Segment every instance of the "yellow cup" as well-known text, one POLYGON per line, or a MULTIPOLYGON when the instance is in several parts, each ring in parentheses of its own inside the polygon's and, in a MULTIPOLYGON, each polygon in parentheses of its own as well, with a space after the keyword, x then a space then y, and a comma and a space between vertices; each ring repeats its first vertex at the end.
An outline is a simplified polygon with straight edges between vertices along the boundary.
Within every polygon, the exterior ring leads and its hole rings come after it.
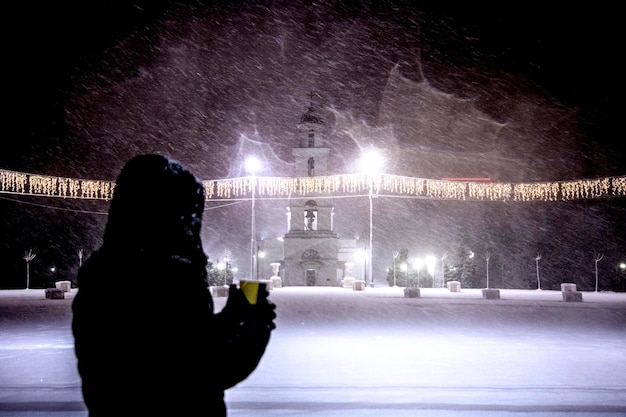
POLYGON ((257 304, 259 294, 265 291, 265 283, 259 281, 245 280, 239 280, 239 287, 246 297, 246 298, 251 305, 257 304))

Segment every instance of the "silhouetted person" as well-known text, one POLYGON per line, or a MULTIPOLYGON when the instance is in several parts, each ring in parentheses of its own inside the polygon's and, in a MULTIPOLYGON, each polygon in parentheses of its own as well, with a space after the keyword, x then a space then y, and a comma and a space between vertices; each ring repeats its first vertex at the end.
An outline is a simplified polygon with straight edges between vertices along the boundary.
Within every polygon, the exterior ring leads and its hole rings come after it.
POLYGON ((215 314, 207 280, 207 257, 203 251, 200 234, 204 203, 203 185, 179 163, 158 155, 140 155, 128 161, 117 179, 101 247, 80 268, 78 275, 78 292, 73 302, 73 331, 84 400, 91 417, 108 416, 225 416, 224 390, 247 378, 259 363, 274 327, 275 306, 264 298, 258 305, 250 305, 241 291, 231 285, 227 303, 220 313, 215 314))

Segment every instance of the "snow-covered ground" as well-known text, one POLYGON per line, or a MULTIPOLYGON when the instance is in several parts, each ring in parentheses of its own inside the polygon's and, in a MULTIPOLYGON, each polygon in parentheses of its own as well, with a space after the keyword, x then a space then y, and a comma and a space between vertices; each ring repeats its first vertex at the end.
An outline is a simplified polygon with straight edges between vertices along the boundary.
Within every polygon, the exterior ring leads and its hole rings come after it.
MULTIPOLYGON (((277 304, 277 326, 260 366, 248 379, 226 393, 230 417, 259 416, 266 417, 407 416, 626 416, 626 294, 583 292, 583 303, 564 302, 559 291, 501 290, 501 300, 484 300, 479 289, 451 293, 444 289, 421 289, 421 298, 404 298, 403 288, 366 288, 365 292, 339 288, 290 287, 274 289, 269 298, 277 304)), ((60 416, 85 417, 70 331, 72 290, 63 301, 45 299, 43 290, 0 290, 0 416, 60 416)), ((215 298, 219 310, 226 299, 215 298)), ((221 364, 216 358, 216 373, 221 364)))

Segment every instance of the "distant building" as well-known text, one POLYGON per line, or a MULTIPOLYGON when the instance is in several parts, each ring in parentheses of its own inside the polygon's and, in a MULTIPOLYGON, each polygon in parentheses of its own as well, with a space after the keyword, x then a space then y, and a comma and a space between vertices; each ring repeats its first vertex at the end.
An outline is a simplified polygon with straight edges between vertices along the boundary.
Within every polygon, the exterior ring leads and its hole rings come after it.
MULTIPOLYGON (((436 90, 424 79, 417 81, 404 77, 396 66, 389 76, 381 99, 377 123, 373 126, 357 123, 337 112, 334 132, 358 131, 359 140, 363 147, 372 146, 382 151, 386 159, 394 162, 385 168, 385 173, 431 179, 454 178, 489 178, 493 181, 526 177, 529 167, 515 150, 514 136, 503 137, 502 133, 506 126, 480 111, 471 99, 464 99, 436 90)), ((280 263, 280 275, 283 286, 341 286, 345 276, 375 283, 375 278, 366 276, 366 241, 357 239, 340 239, 335 230, 335 214, 343 227, 347 224, 356 225, 359 220, 351 217, 351 213, 335 213, 336 206, 329 195, 311 193, 305 196, 299 195, 290 197, 287 212, 287 233, 278 239, 260 241, 259 245, 266 257, 259 261, 259 278, 269 278, 272 274, 270 263, 280 263)), ((294 177, 310 177, 331 175, 328 169, 331 149, 324 135, 325 123, 311 103, 297 125, 299 134, 292 152, 295 162, 294 177)), ((448 219, 432 220, 442 232, 449 229, 448 219)), ((379 274, 382 269, 380 257, 374 256, 379 274)))
MULTIPOLYGON (((287 232, 282 238, 261 240, 258 245, 264 256, 259 261, 260 279, 268 279, 272 272, 270 264, 276 262, 281 264, 279 271, 283 286, 342 286, 342 279, 350 272, 354 278, 364 280, 363 251, 356 239, 340 239, 334 229, 334 207, 333 199, 325 195, 312 193, 305 196, 290 197, 287 212, 287 232)), ((323 129, 324 122, 311 103, 308 109, 302 116, 297 126, 299 131, 297 146, 292 149, 295 160, 295 176, 300 177, 329 175, 328 168, 328 159, 330 148, 324 146, 323 129)))

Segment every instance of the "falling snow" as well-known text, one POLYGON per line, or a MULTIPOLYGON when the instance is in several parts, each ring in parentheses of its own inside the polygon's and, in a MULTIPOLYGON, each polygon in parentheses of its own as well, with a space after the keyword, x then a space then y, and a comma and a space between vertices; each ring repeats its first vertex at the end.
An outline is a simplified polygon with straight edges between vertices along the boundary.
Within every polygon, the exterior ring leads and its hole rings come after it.
MULTIPOLYGON (((129 157, 146 152, 164 153, 184 163, 202 180, 245 176, 244 159, 253 154, 263 163, 258 176, 293 176, 292 148, 298 144, 297 122, 311 104, 322 114, 332 174, 355 173, 362 152, 375 147, 383 157, 385 173, 430 178, 469 176, 508 182, 564 181, 626 174, 626 156, 621 125, 620 67, 613 62, 620 38, 617 6, 572 5, 551 12, 542 4, 499 2, 323 1, 249 1, 235 2, 115 0, 98 2, 33 2, 11 6, 6 14, 20 30, 6 46, 5 141, 0 156, 0 168, 28 173, 112 181, 129 157)), ((475 416, 473 407, 508 409, 513 397, 517 411, 551 416, 551 404, 561 410, 609 416, 614 406, 624 413, 624 377, 615 371, 624 361, 624 299, 606 290, 626 285, 620 262, 626 262, 626 204, 623 198, 548 202, 473 202, 373 197, 373 264, 376 287, 362 293, 316 291, 304 297, 294 288, 272 294, 279 306, 279 328, 262 366, 249 380, 227 394, 235 417, 250 414, 251 409, 282 401, 282 414, 270 408, 269 415, 347 415, 359 408, 360 416, 381 414, 374 405, 386 404, 399 416, 415 415, 404 407, 410 402, 425 416, 445 416, 451 407, 461 416, 475 416), (537 297, 556 293, 534 290, 540 273, 542 290, 557 290, 562 282, 574 282, 582 291, 593 291, 598 278, 601 293, 584 292, 585 302, 575 306, 550 299, 509 299, 488 304, 468 299, 470 288, 456 299, 403 299, 385 280, 395 252, 405 250, 410 261, 431 254, 451 265, 466 262, 456 255, 472 250, 477 290, 485 285, 488 253, 490 284, 505 291, 530 291, 537 297), (606 304, 593 298, 610 294, 619 301, 606 304)), ((25 288, 25 251, 38 254, 29 264, 29 285, 41 289, 60 279, 74 279, 81 259, 100 245, 109 202, 1 194, 0 288, 25 288)), ((69 338, 67 300, 54 304, 27 297, 28 308, 13 315, 11 301, 1 296, 0 405, 41 400, 53 392, 57 401, 77 402, 78 383, 69 338)), ((203 221, 203 242, 212 262, 226 253, 242 277, 249 274, 250 200, 208 202, 203 221)), ((368 234, 368 200, 364 196, 334 197, 335 229, 340 239, 365 239, 368 234)), ((278 238, 287 232, 286 199, 257 199, 256 212, 258 239, 278 238)))

